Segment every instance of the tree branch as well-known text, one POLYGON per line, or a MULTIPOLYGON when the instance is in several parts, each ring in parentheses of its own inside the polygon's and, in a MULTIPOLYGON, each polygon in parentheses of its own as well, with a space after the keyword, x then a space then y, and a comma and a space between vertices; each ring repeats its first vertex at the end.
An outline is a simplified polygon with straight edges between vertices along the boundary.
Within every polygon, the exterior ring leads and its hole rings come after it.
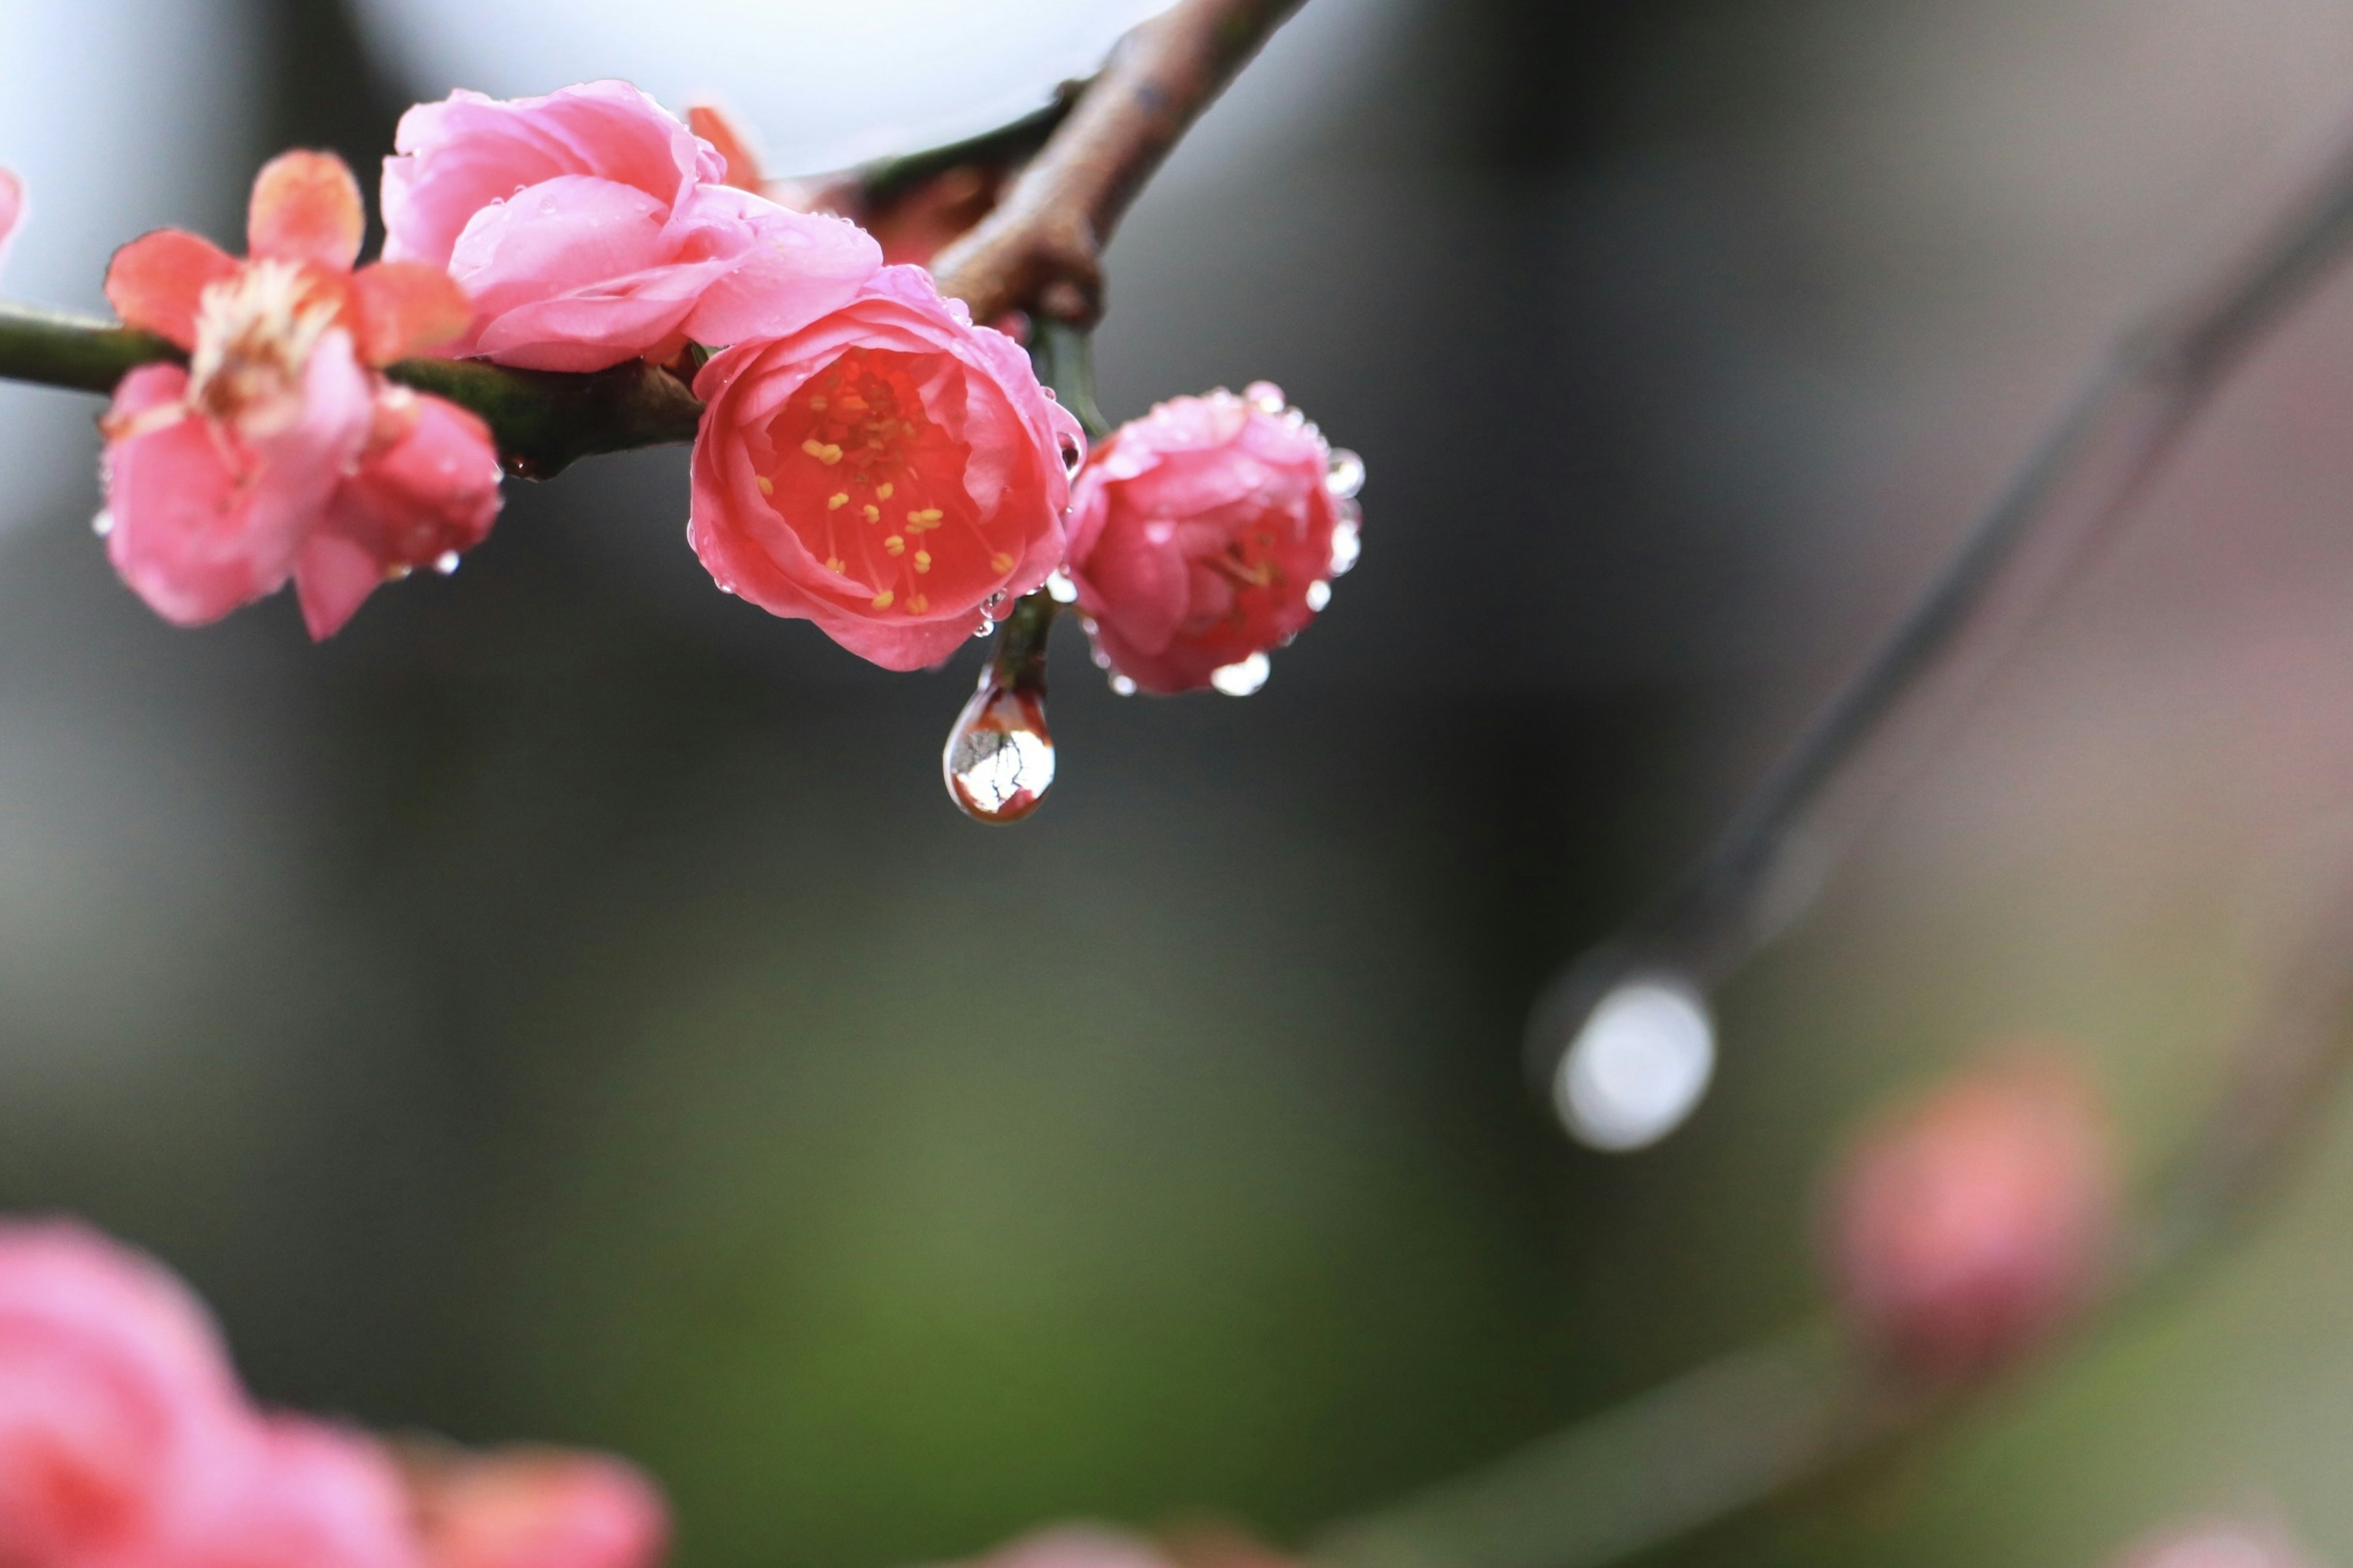
POLYGON ((1103 304, 1103 250, 1133 198, 1192 122, 1301 0, 1181 0, 1168 11, 1134 29, 1122 39, 1106 66, 993 213, 935 260, 942 292, 966 301, 976 321, 990 321, 1015 309, 1083 327, 1100 319, 1103 304))

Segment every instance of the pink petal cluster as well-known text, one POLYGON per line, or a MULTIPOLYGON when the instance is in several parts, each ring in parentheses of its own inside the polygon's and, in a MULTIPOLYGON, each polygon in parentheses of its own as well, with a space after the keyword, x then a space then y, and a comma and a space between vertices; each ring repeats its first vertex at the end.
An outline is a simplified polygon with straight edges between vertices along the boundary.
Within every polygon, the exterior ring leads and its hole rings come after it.
POLYGON ((1103 442, 1077 481, 1070 530, 1070 574, 1100 650, 1117 675, 1147 691, 1175 693, 1208 687, 1229 668, 1245 673, 1228 689, 1251 690, 1264 675, 1250 662, 1285 643, 1312 620, 1329 596, 1331 578, 1353 563, 1356 548, 1355 458, 1335 455, 1314 426, 1285 405, 1280 390, 1261 382, 1239 397, 1226 391, 1168 400, 1103 442))
POLYGON ((711 346, 788 332, 845 304, 882 264, 879 247, 856 226, 837 217, 795 212, 728 183, 729 160, 629 83, 600 80, 530 100, 499 100, 464 90, 404 115, 382 181, 386 257, 446 268, 475 301, 475 319, 451 352, 541 370, 593 371, 638 357, 667 362, 690 341, 711 346))
POLYGON ((121 575, 159 614, 179 625, 204 625, 294 580, 311 636, 322 638, 343 626, 377 584, 480 542, 499 510, 499 468, 488 429, 471 413, 386 382, 373 367, 446 341, 465 328, 471 308, 445 273, 396 261, 353 270, 364 224, 358 189, 347 168, 330 153, 291 153, 271 162, 257 178, 248 217, 249 259, 241 262, 191 233, 160 230, 125 247, 110 266, 106 291, 125 322, 157 332, 191 353, 190 365, 149 364, 125 377, 105 420, 108 552, 121 575))
POLYGON ((881 268, 845 303, 797 330, 743 342, 710 360, 694 384, 707 406, 692 458, 691 543, 719 585, 777 615, 808 619, 848 649, 890 669, 910 669, 944 660, 1004 602, 1039 586, 1062 561, 1070 469, 1085 449, 1079 424, 1041 389, 1025 352, 998 331, 973 325, 961 302, 944 300, 920 268, 881 268))
POLYGON ((4 259, 13 233, 22 218, 25 204, 23 186, 20 178, 5 167, 0 167, 0 259, 4 259))
MULTIPOLYGON (((517 1488, 413 1487, 385 1446, 362 1432, 254 1409, 238 1386, 218 1333, 192 1293, 162 1267, 71 1221, 0 1221, 0 1562, 11 1568, 652 1568, 665 1548, 666 1530, 660 1499, 636 1471, 604 1457, 533 1455, 530 1473, 562 1475, 563 1484, 517 1488)), ((510 1461, 492 1456, 465 1462, 493 1472, 510 1461)))
POLYGON ((1947 1381, 1986 1373, 2031 1349, 2062 1325, 2096 1290, 2110 1259, 2117 1213, 2116 1182, 2107 1127, 2094 1094, 2059 1057, 2031 1053, 1968 1069, 1919 1102, 1880 1121, 1852 1148, 1832 1188, 1828 1243, 1841 1304, 1857 1332, 1899 1371, 1926 1381, 1947 1381))

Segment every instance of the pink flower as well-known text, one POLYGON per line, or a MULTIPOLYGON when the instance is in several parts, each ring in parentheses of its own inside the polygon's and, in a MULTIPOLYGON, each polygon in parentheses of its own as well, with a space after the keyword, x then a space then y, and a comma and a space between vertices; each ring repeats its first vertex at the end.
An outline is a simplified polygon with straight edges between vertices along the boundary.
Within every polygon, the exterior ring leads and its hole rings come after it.
POLYGON ((2169 1528, 2135 1543, 2118 1561, 2118 1568, 2310 1568, 2312 1560, 2290 1537, 2274 1526, 2225 1519, 2211 1519, 2169 1528))
POLYGON ((970 1568, 1173 1568, 1171 1558, 1147 1539, 1101 1525, 1076 1523, 1052 1526, 1031 1532, 999 1546, 973 1563, 970 1568))
POLYGON ((0 258, 4 260, 9 241, 23 215, 25 204, 22 182, 14 173, 4 167, 0 167, 0 258))
POLYGON ((138 1562, 179 1506, 216 1481, 246 1415, 223 1347, 201 1305, 164 1268, 69 1221, 0 1221, 0 1562, 19 1568, 138 1562))
POLYGON ((356 558, 374 562, 376 580, 480 542, 498 509, 496 456, 487 428, 470 413, 386 383, 369 369, 445 341, 464 329, 471 307, 444 273, 399 260, 353 270, 364 221, 357 187, 347 168, 329 153, 291 153, 271 162, 256 179, 248 221, 251 259, 241 263, 198 237, 172 229, 153 233, 120 250, 108 272, 107 294, 125 321, 156 331, 192 353, 190 366, 146 365, 124 378, 106 419, 109 553, 119 573, 159 614, 179 625, 203 625, 297 578, 311 634, 322 638, 340 627, 367 592, 351 574, 356 558))
POLYGON ((290 1415, 250 1421, 237 1445, 237 1468, 194 1500, 174 1530, 130 1568, 420 1568, 422 1557, 398 1468, 374 1437, 290 1415))
POLYGON ((1118 674, 1145 690, 1173 694, 1217 684, 1242 692, 1264 679, 1261 657, 1303 629, 1328 597, 1330 579, 1354 562, 1356 522, 1353 492, 1352 456, 1339 463, 1315 427, 1284 406, 1280 391, 1261 382, 1239 397, 1226 392, 1172 399, 1124 426, 1101 447, 1076 483, 1071 526, 1070 571, 1099 647, 1118 674))
POLYGON ((2053 1058, 2028 1057, 1973 1068, 1867 1131, 1848 1157, 1831 1193, 1830 1248, 1843 1307, 1858 1332, 1897 1368, 1915 1377, 1941 1382, 1987 1372, 2043 1341, 2095 1291, 2110 1257, 2117 1196, 2106 1128, 2093 1095, 2077 1076, 2053 1058))
POLYGON ((416 1510, 431 1568, 655 1568, 668 1552, 669 1526, 666 1505, 654 1485, 636 1468, 611 1456, 551 1449, 521 1448, 477 1456, 425 1458, 411 1471, 416 1510))
POLYGON ((946 658, 994 606, 1039 585, 1060 562, 1069 489, 1066 465, 1084 450, 1078 424, 1040 389, 1024 352, 998 332, 972 325, 960 302, 944 300, 922 269, 899 266, 881 270, 853 300, 793 333, 739 344, 710 360, 694 384, 707 406, 693 456, 691 543, 719 584, 780 616, 807 618, 848 649, 890 669, 912 669, 946 658))
POLYGON ((728 161, 629 83, 602 80, 533 99, 497 100, 466 90, 404 115, 382 180, 386 257, 446 268, 475 300, 475 322, 453 351, 531 368, 588 372, 639 356, 667 361, 689 340, 711 345, 792 331, 847 302, 881 263, 878 247, 851 223, 795 212, 726 184, 728 161))

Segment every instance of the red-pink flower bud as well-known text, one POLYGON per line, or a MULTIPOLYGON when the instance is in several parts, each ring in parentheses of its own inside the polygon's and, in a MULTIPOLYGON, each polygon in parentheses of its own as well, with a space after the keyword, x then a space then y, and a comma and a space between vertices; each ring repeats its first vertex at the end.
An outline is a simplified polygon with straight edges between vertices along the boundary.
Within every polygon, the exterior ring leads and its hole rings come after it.
POLYGON ((666 1554, 669 1538, 668 1510, 658 1489, 638 1469, 607 1455, 548 1448, 517 1448, 483 1454, 427 1452, 413 1456, 408 1482, 429 1568, 653 1568, 666 1554))
POLYGON ((1173 693, 1215 686, 1240 695, 1264 679, 1264 656, 1303 629, 1328 600, 1331 579, 1353 563, 1356 551, 1356 490, 1363 472, 1353 454, 1333 452, 1314 426, 1284 405, 1280 390, 1261 382, 1240 397, 1225 391, 1171 399, 1114 433, 1098 450, 1075 486, 1071 525, 1071 574, 1100 651, 1118 676, 1148 691, 1173 693))
POLYGON ((2111 1253, 2117 1199, 2108 1129, 2093 1093, 2078 1075, 2054 1058, 2018 1057, 1969 1069, 1867 1129, 1840 1170, 1831 1193, 1828 1248, 1841 1305, 1856 1333, 1895 1369, 1922 1381, 1950 1381, 1982 1373, 2038 1344, 2066 1321, 2097 1288, 2111 1253))

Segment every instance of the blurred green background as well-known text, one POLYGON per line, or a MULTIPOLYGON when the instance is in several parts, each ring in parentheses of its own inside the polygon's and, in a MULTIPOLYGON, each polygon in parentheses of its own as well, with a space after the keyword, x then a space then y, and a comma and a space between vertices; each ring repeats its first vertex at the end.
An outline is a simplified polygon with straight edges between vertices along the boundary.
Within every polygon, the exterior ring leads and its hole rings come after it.
MULTIPOLYGON (((526 1437, 612 1447, 649 1467, 676 1500, 687 1568, 872 1568, 965 1555, 1043 1520, 1228 1514, 1285 1541, 1477 1463, 1812 1310, 1811 1195, 1854 1114, 1992 1039, 2055 1032, 2095 1062, 2145 1167, 2178 1137, 2222 1066, 2214 1049, 2294 921, 2286 886, 2353 803, 2353 295, 2329 292, 2255 365, 2137 527, 1919 773, 1811 920, 1728 991, 1719 1085, 1685 1131, 1630 1158, 1575 1149, 1524 1080, 1519 1031, 1535 989, 1668 877, 1918 584, 2101 343, 2231 237, 2328 142, 2353 89, 2353 6, 2319 1, 1314 0, 1140 205, 1118 246, 1101 367, 1114 417, 1169 394, 1270 376, 1370 465, 1366 563, 1253 699, 1116 700, 1070 638, 1054 654, 1061 782, 1035 820, 1000 832, 958 818, 938 785, 936 752, 972 670, 893 678, 712 590, 683 545, 683 454, 607 459, 512 495, 495 538, 455 575, 392 589, 322 648, 278 602, 195 635, 164 627, 116 584, 90 534, 89 405, 13 390, 0 593, 0 1204, 76 1211, 169 1258, 216 1303, 250 1382, 270 1399, 480 1442, 526 1437)), ((1668 1553, 1686 1562, 2084 1564, 2182 1511, 2253 1510, 2353 1560, 2353 1157, 2341 1118, 2289 1198, 2222 1267, 1924 1447, 1668 1553)), ((428 5, 9 0, 0 7, 0 153, 34 183, 11 290, 87 304, 106 245, 167 220, 232 237, 250 167, 290 142, 381 156, 403 103, 521 67, 437 79, 428 5), (79 135, 37 94, 100 93, 79 135)), ((683 42, 723 79, 724 34, 683 42)))

